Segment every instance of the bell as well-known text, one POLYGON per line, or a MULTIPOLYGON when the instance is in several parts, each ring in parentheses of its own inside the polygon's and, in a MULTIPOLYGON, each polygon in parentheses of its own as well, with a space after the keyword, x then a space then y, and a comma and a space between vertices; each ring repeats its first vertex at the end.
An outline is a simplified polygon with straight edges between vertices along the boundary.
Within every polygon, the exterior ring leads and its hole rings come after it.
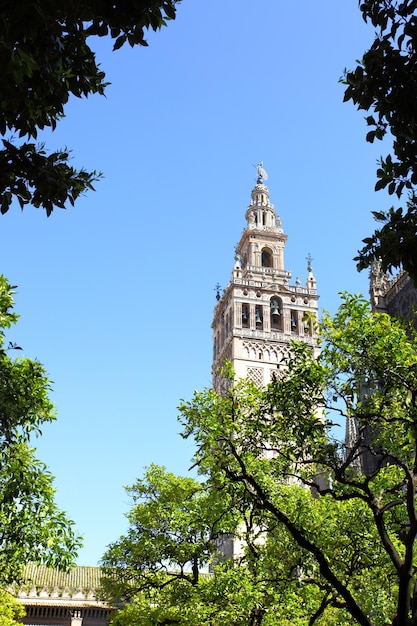
POLYGON ((298 326, 297 325, 296 319, 293 315, 291 318, 291 328, 294 329, 298 326))
POLYGON ((248 311, 245 307, 242 311, 242 317, 243 321, 247 321, 249 316, 248 313, 248 311))
POLYGON ((262 324, 262 319, 261 314, 259 310, 260 309, 257 309, 255 318, 256 324, 262 324))
POLYGON ((281 315, 281 311, 279 307, 275 304, 274 304, 271 310, 271 313, 274 317, 274 315, 279 316, 281 315))

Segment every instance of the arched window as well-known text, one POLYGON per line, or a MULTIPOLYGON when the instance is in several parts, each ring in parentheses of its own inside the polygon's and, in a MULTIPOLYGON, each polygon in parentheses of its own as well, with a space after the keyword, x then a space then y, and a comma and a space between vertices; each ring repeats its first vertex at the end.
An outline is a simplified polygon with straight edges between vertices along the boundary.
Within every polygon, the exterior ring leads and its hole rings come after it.
POLYGON ((250 313, 248 304, 242 304, 242 328, 249 328, 250 313))
POLYGON ((298 312, 295 310, 291 310, 290 314, 290 318, 291 332, 296 333, 298 333, 298 312))
POLYGON ((270 301, 270 325, 271 329, 276 330, 282 330, 282 321, 283 315, 282 302, 280 298, 273 296, 270 301))
POLYGON ((259 306, 259 305, 255 307, 255 319, 256 327, 259 331, 263 329, 263 313, 262 306, 259 306))
POLYGON ((262 267, 272 267, 272 252, 269 248, 264 248, 262 251, 261 259, 262 267))

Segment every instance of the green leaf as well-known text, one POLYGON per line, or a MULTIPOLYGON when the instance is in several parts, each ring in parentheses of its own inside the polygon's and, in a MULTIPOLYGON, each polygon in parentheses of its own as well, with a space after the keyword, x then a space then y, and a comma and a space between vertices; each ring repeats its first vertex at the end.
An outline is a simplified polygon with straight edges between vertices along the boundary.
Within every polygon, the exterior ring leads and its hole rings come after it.
POLYGON ((375 185, 375 191, 377 191, 385 188, 387 184, 388 181, 384 179, 381 179, 377 181, 375 185))

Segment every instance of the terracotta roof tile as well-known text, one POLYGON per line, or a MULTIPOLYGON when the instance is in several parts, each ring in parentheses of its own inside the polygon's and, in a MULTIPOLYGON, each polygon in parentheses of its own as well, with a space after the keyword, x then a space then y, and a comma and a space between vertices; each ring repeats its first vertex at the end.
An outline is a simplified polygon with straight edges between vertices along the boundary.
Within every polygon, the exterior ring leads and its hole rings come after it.
POLYGON ((100 583, 101 571, 100 567, 86 566, 76 566, 68 572, 63 572, 57 569, 49 568, 44 565, 38 565, 30 563, 26 567, 23 576, 24 584, 31 584, 37 587, 51 587, 68 588, 72 590, 79 589, 89 590, 98 588, 100 583))

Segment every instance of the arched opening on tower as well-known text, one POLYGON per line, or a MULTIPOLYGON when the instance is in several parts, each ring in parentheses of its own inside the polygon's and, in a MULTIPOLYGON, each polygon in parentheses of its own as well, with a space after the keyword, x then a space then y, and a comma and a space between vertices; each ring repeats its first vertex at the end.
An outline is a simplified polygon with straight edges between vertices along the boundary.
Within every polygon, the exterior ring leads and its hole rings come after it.
POLYGON ((258 305, 255 308, 255 318, 256 326, 257 330, 262 330, 263 328, 263 313, 262 306, 258 305))
POLYGON ((282 322, 283 314, 282 301, 280 298, 273 296, 270 301, 270 326, 272 330, 282 330, 282 322))
POLYGON ((268 248, 263 248, 262 251, 261 257, 261 261, 262 267, 272 267, 272 251, 268 248))
POLYGON ((250 316, 249 305, 247 304, 242 304, 242 321, 241 319, 242 324, 242 328, 249 328, 249 322, 250 316))
POLYGON ((298 333, 299 329, 298 324, 298 312, 295 310, 291 310, 290 314, 290 318, 291 332, 294 333, 298 333))

